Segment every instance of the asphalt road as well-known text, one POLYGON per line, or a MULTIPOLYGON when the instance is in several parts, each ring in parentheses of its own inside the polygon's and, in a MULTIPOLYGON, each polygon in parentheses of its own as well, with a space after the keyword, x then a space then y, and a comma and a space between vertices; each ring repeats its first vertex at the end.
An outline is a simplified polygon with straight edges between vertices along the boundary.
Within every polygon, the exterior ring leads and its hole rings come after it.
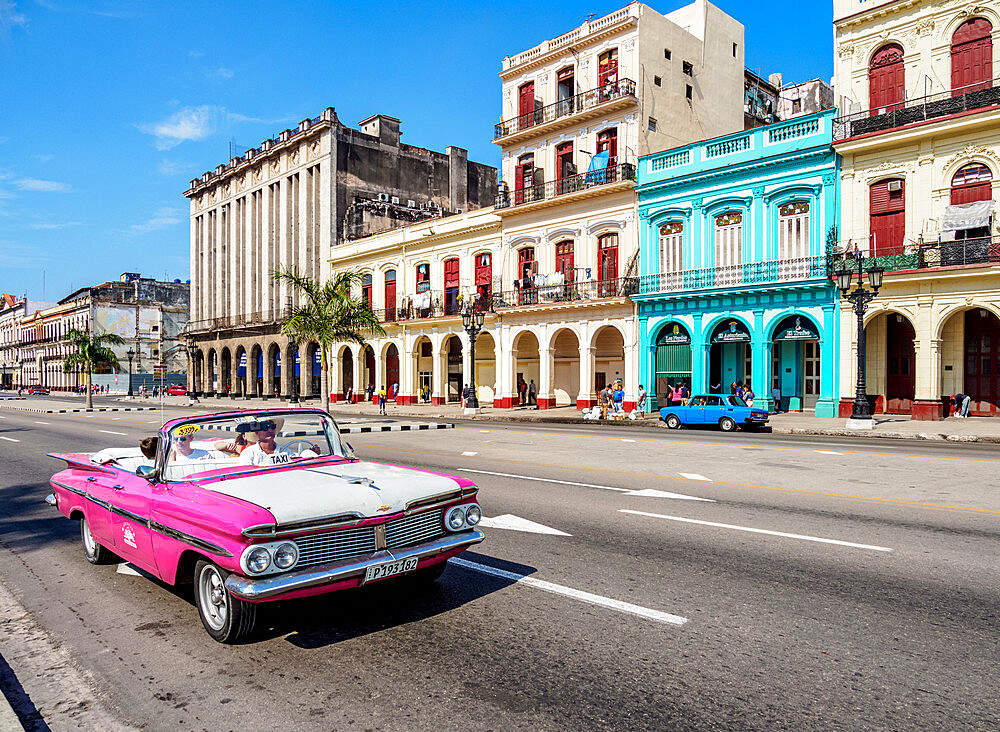
MULTIPOLYGON (((123 723, 153 729, 520 729, 997 729, 1000 724, 998 613, 1000 502, 996 489, 1000 450, 987 446, 681 431, 462 423, 454 430, 353 435, 349 439, 363 458, 462 473, 478 482, 489 537, 429 588, 382 586, 274 606, 266 614, 266 627, 252 643, 231 648, 214 643, 202 629, 188 591, 84 561, 77 526, 42 503, 49 476, 61 466, 43 453, 131 445, 155 428, 160 414, 33 415, 0 410, 0 580, 93 687, 94 702, 123 723)), ((58 686, 12 667, 26 693, 54 728, 86 722, 55 707, 58 686)))

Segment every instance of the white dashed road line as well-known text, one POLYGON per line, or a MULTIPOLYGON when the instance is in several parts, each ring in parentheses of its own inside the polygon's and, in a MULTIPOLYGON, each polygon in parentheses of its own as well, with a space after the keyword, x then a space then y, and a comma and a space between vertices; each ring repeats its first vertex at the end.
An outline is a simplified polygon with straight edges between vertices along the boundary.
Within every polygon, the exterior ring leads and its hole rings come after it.
POLYGON ((892 552, 891 548, 856 543, 824 538, 740 526, 652 513, 627 509, 619 509, 619 512, 675 521, 755 533, 777 536, 815 542, 886 552, 892 552))
POLYGON ((127 434, 125 433, 118 432, 106 430, 98 430, 98 432, 115 435, 120 436, 127 436, 127 434))
POLYGON ((713 482, 708 478, 699 474, 689 473, 679 473, 679 475, 687 479, 692 480, 702 481, 709 482, 713 482))
POLYGON ((524 480, 553 483, 567 485, 582 487, 589 487, 615 491, 624 492, 628 492, 630 489, 608 486, 583 483, 536 477, 473 469, 458 468, 457 472, 464 472, 514 478, 524 480))
POLYGON ((50 423, 42 421, 34 421, 35 424, 47 425, 51 424, 50 423))
POLYGON ((687 618, 651 609, 579 590, 481 564, 455 557, 449 560, 452 564, 515 582, 548 592, 568 597, 592 604, 635 615, 660 622, 678 625, 682 625, 687 622, 687 618))
POLYGON ((0 440, 3 440, 18 443, 21 441, 17 439, 0 436, 0 440))
POLYGON ((462 453, 462 456, 474 456, 478 454, 477 452, 471 451, 467 451, 462 453))
POLYGON ((621 441, 624 442, 633 443, 637 441, 633 439, 621 438, 621 441))
POLYGON ((842 453, 834 451, 822 450, 815 450, 814 452, 821 454, 830 455, 841 455, 842 453))

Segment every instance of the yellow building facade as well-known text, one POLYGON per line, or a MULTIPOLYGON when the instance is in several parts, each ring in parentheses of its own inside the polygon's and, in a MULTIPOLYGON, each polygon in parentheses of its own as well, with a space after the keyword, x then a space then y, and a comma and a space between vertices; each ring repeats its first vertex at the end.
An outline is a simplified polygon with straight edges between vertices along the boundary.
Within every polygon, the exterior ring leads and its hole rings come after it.
MULTIPOLYGON (((842 253, 861 253, 885 269, 884 284, 865 316, 867 395, 875 412, 907 413, 916 419, 939 419, 948 415, 951 394, 962 393, 972 396, 972 414, 996 415, 1000 408, 1000 234, 995 218, 994 192, 1000 172, 1000 54, 993 50, 1000 36, 1000 3, 922 0, 835 0, 835 87, 841 115, 835 122, 834 147, 841 156, 841 216, 839 242, 842 253)), ((847 301, 841 301, 841 416, 849 416, 857 378, 858 336, 855 313, 847 301)))

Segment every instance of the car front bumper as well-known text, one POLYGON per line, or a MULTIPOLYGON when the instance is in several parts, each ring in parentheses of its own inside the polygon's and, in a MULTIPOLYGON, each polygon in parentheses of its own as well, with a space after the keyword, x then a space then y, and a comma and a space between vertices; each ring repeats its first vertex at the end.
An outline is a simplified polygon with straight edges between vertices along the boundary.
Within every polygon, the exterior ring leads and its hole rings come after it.
POLYGON ((291 592, 312 588, 364 575, 367 567, 393 561, 415 557, 419 560, 436 556, 443 553, 463 549, 483 541, 486 536, 479 528, 448 535, 435 540, 400 549, 382 550, 371 554, 265 577, 253 578, 232 574, 226 580, 226 587, 234 596, 251 601, 261 600, 291 592))

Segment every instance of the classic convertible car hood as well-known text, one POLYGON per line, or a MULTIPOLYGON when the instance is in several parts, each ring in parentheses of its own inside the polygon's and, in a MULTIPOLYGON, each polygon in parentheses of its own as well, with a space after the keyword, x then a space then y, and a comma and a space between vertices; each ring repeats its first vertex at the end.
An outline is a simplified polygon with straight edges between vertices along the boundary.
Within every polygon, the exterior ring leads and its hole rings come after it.
POLYGON ((203 484, 204 488, 255 504, 270 511, 279 525, 342 513, 359 512, 368 517, 392 514, 401 511, 412 501, 448 493, 460 494, 461 485, 455 480, 445 476, 399 467, 368 462, 345 462, 340 464, 239 476, 203 484))

